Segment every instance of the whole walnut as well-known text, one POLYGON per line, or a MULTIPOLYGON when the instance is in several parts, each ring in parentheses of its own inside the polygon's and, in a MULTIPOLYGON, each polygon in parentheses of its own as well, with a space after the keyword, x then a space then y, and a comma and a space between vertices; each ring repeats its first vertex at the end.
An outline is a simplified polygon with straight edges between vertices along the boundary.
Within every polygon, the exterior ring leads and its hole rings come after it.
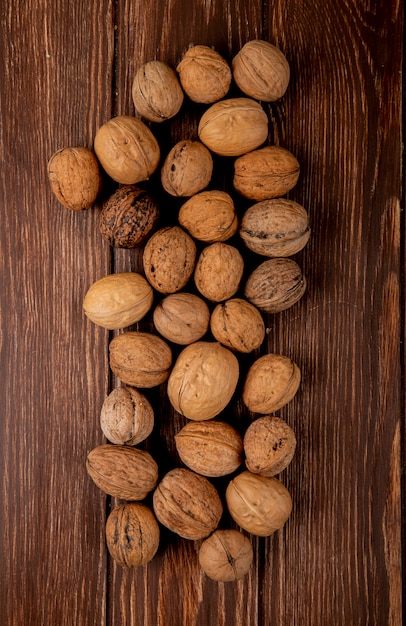
POLYGON ((118 248, 134 248, 143 244, 154 229, 158 221, 160 213, 158 204, 152 196, 144 190, 134 185, 123 185, 116 190, 103 204, 100 216, 100 231, 103 238, 112 246, 118 248))
POLYGON ((128 331, 113 338, 109 346, 109 357, 110 367, 114 374, 124 383, 131 386, 142 388, 150 388, 159 385, 167 380, 172 362, 172 353, 170 348, 164 340, 152 333, 137 331, 128 331))
POLYGON ((152 122, 162 122, 175 116, 179 111, 183 103, 184 95, 176 74, 172 68, 167 64, 158 60, 154 60, 143 64, 136 72, 132 86, 132 97, 135 108, 139 115, 152 122))
POLYGON ((151 509, 144 504, 136 502, 127 502, 114 508, 109 514, 106 525, 106 539, 107 547, 112 558, 120 565, 124 567, 142 566, 151 561, 159 548, 160 532, 158 523, 151 509))
POLYGON ((231 68, 223 57, 216 51, 205 45, 194 45, 187 50, 176 68, 184 91, 192 101, 206 104, 213 103, 223 98, 229 90, 232 77, 231 68))
POLYGON ((268 118, 262 106, 253 99, 241 97, 220 100, 212 105, 203 113, 198 126, 198 135, 201 141, 213 152, 222 156, 239 156, 257 148, 263 144, 268 136, 268 118))
POLYGON ((210 420, 201 422, 188 422, 175 436, 175 442, 178 453, 183 463, 191 470, 208 477, 217 477, 232 473, 241 465, 243 448, 242 439, 238 431, 229 424, 221 421, 210 420))
POLYGON ((158 521, 173 532, 186 539, 195 540, 203 539, 212 533, 217 527, 223 511, 222 503, 216 488, 208 479, 187 469, 181 468, 174 468, 164 475, 153 494, 153 508, 158 521))
POLYGON ((114 444, 133 446, 145 440, 152 432, 154 425, 154 411, 148 399, 137 389, 130 387, 117 387, 111 391, 104 401, 102 407, 100 417, 100 424, 102 432, 109 441, 114 444))
POLYGON ((221 530, 217 529, 206 539, 202 543, 200 547, 198 557, 200 565, 207 576, 215 581, 226 582, 235 581, 244 577, 250 569, 253 561, 253 549, 249 538, 244 535, 239 531, 234 529, 221 530))
POLYGON ((296 438, 293 429, 283 420, 275 416, 270 415, 266 415, 255 420, 248 426, 243 439, 246 466, 248 470, 256 474, 269 477, 275 476, 285 469, 292 462, 296 447, 296 438))
POLYGON ((153 291, 151 286, 141 274, 134 272, 123 272, 104 276, 91 285, 86 294, 83 303, 83 309, 85 314, 92 322, 109 330, 123 329, 141 320, 151 308, 153 303, 153 291))
POLYGON ((255 150, 236 159, 234 163, 234 171, 233 184, 235 189, 242 195, 247 198, 258 201, 284 196, 295 186, 299 178, 300 166, 295 156, 288 150, 279 146, 273 145, 255 150))
POLYGON ((265 325, 261 314, 255 306, 241 298, 233 298, 217 305, 211 314, 210 323, 211 331, 216 340, 232 350, 244 353, 249 353, 260 347, 264 340, 265 336, 265 325))
POLYGON ((253 535, 263 537, 269 536, 283 527, 290 516, 292 508, 292 500, 289 492, 286 488, 277 478, 261 476, 248 471, 244 471, 231 480, 226 490, 226 502, 230 515, 240 527, 253 535))
POLYGON ((72 210, 78 210, 87 209, 93 206, 97 200, 102 187, 102 177, 98 161, 93 151, 83 146, 67 147, 60 149, 53 154, 49 160, 47 169, 50 186, 53 193, 60 203, 65 207, 72 210))
POLYGON ((288 357, 284 355, 270 353, 260 357, 253 362, 248 371, 244 382, 242 394, 242 400, 249 410, 255 413, 267 414, 276 411, 291 401, 296 394, 299 388, 301 380, 301 372, 299 367, 288 357))
POLYGON ((232 60, 232 69, 234 81, 243 92, 253 98, 261 101, 270 102, 280 99, 285 93, 289 84, 290 78, 290 69, 289 64, 285 56, 279 48, 266 41, 257 39, 247 42, 232 60))
POLYGON ((235 391, 239 376, 239 362, 235 355, 229 350, 217 342, 205 341, 199 341, 185 347, 178 356, 168 379, 167 392, 170 401, 175 410, 191 420, 199 421, 210 419, 220 413, 230 401, 235 391))
POLYGON ((226 243, 220 242, 216 242, 205 247, 201 252, 196 263, 194 275, 194 281, 197 288, 202 295, 213 302, 219 302, 231 298, 238 290, 242 279, 244 268, 244 261, 242 255, 236 247, 226 243))
POLYGON ((169 295, 162 299, 157 305, 153 313, 153 319, 156 330, 166 339, 174 343, 182 345, 187 345, 199 340, 205 335, 209 327, 210 311, 205 301, 193 293, 178 292, 169 295))
POLYGON ((230 195, 224 191, 214 190, 208 190, 196 194, 187 200, 181 207, 179 211, 178 218, 180 225, 188 231, 190 235, 196 239, 207 243, 220 242, 230 239, 236 232, 238 228, 238 219, 235 208, 234 202, 230 195))
POLYGON ((208 149, 199 141, 195 141, 184 139, 175 144, 166 157, 161 170, 161 182, 166 192, 172 196, 177 196, 186 197, 194 195, 204 189, 209 183, 212 177, 213 165, 212 157, 208 149))
POLYGON ((240 226, 240 235, 246 247, 258 254, 269 257, 286 257, 291 256, 303 249, 308 242, 310 236, 309 219, 307 212, 301 205, 291 200, 280 198, 276 198, 259 202, 247 209, 242 218, 240 226))
POLYGON ((288 309, 300 300, 305 293, 307 284, 301 269, 297 263, 290 258, 270 258, 262 263, 251 273, 246 282, 244 290, 244 294, 247 299, 260 310, 266 313, 276 313, 288 309))
POLYGON ((157 140, 149 128, 142 120, 131 116, 122 115, 110 119, 97 130, 94 141, 94 150, 102 166, 108 175, 115 181, 122 184, 135 184, 148 179, 156 171, 160 160, 160 150, 157 140))
POLYGON ((86 468, 89 475, 97 486, 107 494, 125 500, 136 501, 143 500, 156 486, 158 479, 158 466, 154 459, 147 451, 132 447, 122 445, 102 444, 89 452, 86 462, 86 468))
POLYGON ((155 290, 161 293, 167 294, 179 291, 185 287, 192 275, 195 267, 196 253, 196 246, 193 240, 184 230, 177 226, 167 226, 156 231, 146 243, 143 254, 143 266, 146 278, 155 290))

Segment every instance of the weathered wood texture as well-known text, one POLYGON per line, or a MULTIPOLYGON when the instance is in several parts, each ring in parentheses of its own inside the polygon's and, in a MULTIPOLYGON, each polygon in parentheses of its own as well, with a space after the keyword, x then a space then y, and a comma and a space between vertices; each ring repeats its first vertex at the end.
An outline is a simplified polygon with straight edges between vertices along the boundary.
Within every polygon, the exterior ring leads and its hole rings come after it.
MULTIPOLYGON (((151 3, 146 0, 54 3, 27 1, 0 5, 0 151, 3 175, 0 180, 1 241, 0 308, 0 446, 1 509, 0 514, 0 623, 7 625, 77 625, 242 626, 292 625, 399 626, 401 622, 401 450, 404 434, 401 389, 401 322, 404 305, 401 264, 401 91, 403 8, 399 1, 331 0, 219 1, 179 0, 151 3), (85 473, 86 452, 104 440, 98 423, 101 404, 114 383, 108 368, 108 332, 92 325, 82 314, 82 299, 89 285, 108 272, 142 268, 139 251, 110 250, 98 232, 98 208, 74 214, 63 208, 51 195, 46 176, 46 161, 55 150, 66 145, 91 145, 97 127, 114 114, 134 114, 130 88, 137 67, 155 57, 175 66, 190 42, 211 45, 229 60, 247 40, 258 37, 278 44, 289 60, 293 77, 285 98, 266 107, 270 122, 269 142, 287 146, 298 158, 302 167, 298 186, 288 195, 308 208, 312 224, 311 242, 296 258, 307 278, 308 288, 302 301, 287 311, 269 318, 266 350, 287 354, 302 367, 302 386, 294 400, 278 412, 296 431, 298 446, 293 462, 280 478, 293 495, 293 513, 285 528, 268 539, 253 538, 256 559, 248 576, 238 583, 216 584, 203 575, 197 564, 197 544, 179 539, 164 530, 157 557, 145 568, 126 571, 112 563, 105 549, 104 524, 113 502, 103 496, 85 473)), ((156 411, 157 426, 146 446, 156 453, 161 472, 178 462, 172 436, 183 422, 172 410, 162 389, 148 393, 156 411)), ((180 117, 155 129, 165 152, 179 138, 195 137, 200 110, 186 102, 180 117)), ((242 431, 252 418, 237 398, 231 407, 242 431)), ((215 184, 226 184, 230 168, 223 162, 215 184)), ((166 200, 167 220, 174 218, 178 202, 166 200)))

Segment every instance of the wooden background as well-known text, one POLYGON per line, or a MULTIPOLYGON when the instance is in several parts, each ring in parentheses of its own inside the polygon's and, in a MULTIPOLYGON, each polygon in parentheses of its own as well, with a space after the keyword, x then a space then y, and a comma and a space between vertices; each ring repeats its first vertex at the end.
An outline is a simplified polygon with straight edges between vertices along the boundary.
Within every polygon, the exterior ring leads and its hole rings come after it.
MULTIPOLYGON (((0 15, 0 240, 1 244, 0 359, 0 624, 22 626, 146 625, 151 626, 332 626, 399 626, 401 622, 401 452, 404 445, 401 347, 403 316, 401 190, 401 89, 403 10, 400 0, 165 0, 101 0, 97 2, 36 0, 1 2, 0 15), (302 166, 300 181, 289 197, 305 205, 313 222, 311 242, 296 258, 308 280, 307 294, 292 309, 268 319, 267 350, 288 354, 302 367, 303 384, 295 399, 278 413, 295 429, 298 445, 293 463, 280 477, 293 496, 293 514, 284 529, 267 539, 253 539, 255 558, 250 574, 239 583, 217 584, 205 577, 197 566, 196 545, 163 532, 163 543, 154 561, 142 569, 124 571, 107 557, 103 527, 112 503, 93 484, 84 470, 87 452, 104 441, 99 426, 100 406, 113 384, 108 367, 108 333, 85 320, 81 310, 84 293, 95 280, 110 272, 140 268, 139 253, 110 249, 98 233, 98 207, 77 214, 62 208, 49 191, 45 165, 54 151, 67 145, 92 145, 96 129, 114 114, 132 114, 131 81, 140 63, 156 58, 175 66, 191 42, 212 46, 229 60, 251 38, 264 38, 279 46, 290 61, 292 76, 287 94, 280 102, 266 107, 270 121, 269 142, 285 146, 296 155, 302 166)), ((179 424, 161 393, 150 394, 158 417, 150 445, 158 454, 161 471, 176 461, 172 434, 179 424)), ((196 133, 196 110, 186 104, 179 118, 156 131, 164 146, 196 133)), ((237 401, 238 424, 247 419, 237 401)))

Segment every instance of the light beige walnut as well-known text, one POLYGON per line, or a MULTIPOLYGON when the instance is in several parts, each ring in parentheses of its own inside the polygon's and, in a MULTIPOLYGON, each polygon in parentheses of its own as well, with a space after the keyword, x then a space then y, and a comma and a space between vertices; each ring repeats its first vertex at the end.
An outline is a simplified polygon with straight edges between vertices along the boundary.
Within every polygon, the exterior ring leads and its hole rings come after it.
POLYGON ((179 211, 178 218, 180 225, 188 231, 190 235, 196 239, 207 243, 220 242, 230 239, 236 232, 238 228, 238 219, 235 208, 234 202, 230 195, 223 191, 213 190, 199 192, 193 196, 182 205, 179 211))
POLYGON ((151 561, 159 548, 160 536, 160 531, 158 523, 151 509, 144 504, 136 502, 127 502, 114 508, 109 515, 106 524, 106 539, 107 547, 112 558, 120 565, 124 567, 142 566, 151 561))
POLYGON ((235 529, 223 530, 216 529, 213 534, 202 542, 198 556, 200 565, 207 576, 216 581, 227 582, 239 580, 245 576, 250 570, 253 560, 253 550, 252 545, 248 537, 235 529))
POLYGON ((283 420, 275 416, 268 415, 259 418, 250 424, 245 433, 243 441, 244 445, 245 461, 247 469, 252 472, 264 476, 271 477, 276 475, 283 471, 292 461, 296 448, 296 437, 292 428, 283 420))
POLYGON ((233 353, 218 342, 199 341, 185 347, 179 355, 169 376, 167 388, 168 397, 172 405, 179 413, 192 420, 198 421, 210 419, 220 413, 231 400, 237 386, 239 375, 239 361, 233 353))
POLYGON ((108 440, 114 444, 133 446, 145 440, 152 432, 154 425, 154 411, 148 399, 137 389, 130 387, 117 387, 111 391, 103 403, 100 416, 100 425, 103 433, 108 440))
POLYGON ((167 380, 172 362, 172 353, 170 348, 164 340, 152 333, 137 331, 128 331, 113 338, 109 346, 109 357, 110 367, 114 374, 124 383, 131 386, 142 388, 149 388, 159 385, 167 380))
POLYGON ((228 299, 235 295, 239 288, 242 279, 244 268, 244 261, 242 255, 236 247, 226 243, 220 242, 216 242, 205 247, 201 252, 196 263, 194 275, 194 281, 197 288, 202 295, 213 302, 220 302, 228 299))
POLYGON ((210 311, 205 301, 197 295, 183 292, 177 292, 169 295, 159 302, 153 313, 153 319, 156 330, 166 339, 174 343, 182 345, 187 345, 199 340, 205 335, 209 327, 210 311))
POLYGON ((288 309, 299 301, 306 291, 307 283, 301 269, 297 263, 291 259, 278 257, 268 259, 262 263, 251 273, 246 282, 244 290, 244 294, 247 299, 261 311, 267 313, 276 313, 288 309))
POLYGON ((232 61, 232 66, 233 78, 237 85, 243 92, 251 97, 261 101, 270 102, 280 99, 285 93, 288 87, 290 79, 290 69, 289 64, 285 56, 279 48, 266 41, 257 39, 246 43, 232 61))
POLYGON ((152 60, 142 65, 136 72, 132 86, 132 97, 135 108, 139 115, 150 121, 159 123, 174 117, 180 110, 184 99, 184 95, 177 76, 174 70, 167 64, 158 60, 152 60))
POLYGON ((231 68, 224 58, 216 50, 204 45, 196 45, 191 47, 186 51, 176 69, 179 74, 181 84, 185 92, 193 102, 208 104, 216 102, 225 96, 229 90, 232 77, 231 68))
POLYGON ((211 315, 210 322, 211 331, 215 339, 227 347, 233 350, 244 353, 249 353, 259 348, 263 342, 265 337, 265 325, 261 314, 257 308, 247 301, 241 298, 232 298, 216 306, 211 315))
POLYGON ((60 203, 65 207, 72 210, 88 209, 96 203, 102 187, 102 177, 98 161, 93 151, 83 146, 67 147, 60 149, 53 154, 49 160, 47 170, 51 190, 60 203))
POLYGON ((161 182, 166 192, 172 196, 189 197, 201 191, 207 187, 211 179, 213 170, 213 159, 208 149, 199 141, 194 141, 188 140, 182 140, 175 144, 166 157, 161 170, 161 182))
POLYGON ((299 367, 288 357, 284 355, 270 353, 260 357, 253 362, 248 371, 244 382, 242 394, 242 400, 249 410, 255 413, 268 414, 280 409, 293 399, 299 388, 301 380, 301 372, 299 367))

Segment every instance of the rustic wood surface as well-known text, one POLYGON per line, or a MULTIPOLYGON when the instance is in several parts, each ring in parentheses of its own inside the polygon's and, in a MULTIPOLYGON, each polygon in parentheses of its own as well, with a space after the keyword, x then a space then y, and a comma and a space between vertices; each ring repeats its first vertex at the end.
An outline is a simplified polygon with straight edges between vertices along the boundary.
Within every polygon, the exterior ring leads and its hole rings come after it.
MULTIPOLYGON (((400 626, 402 619, 401 592, 401 471, 404 440, 401 349, 403 309, 401 215, 401 89, 403 9, 399 0, 275 0, 269 3, 258 0, 168 0, 160 3, 147 0, 52 1, 0 3, 0 207, 1 213, 0 392, 0 623, 9 626, 157 625, 162 626, 352 626, 400 626), (140 252, 111 249, 101 238, 98 228, 99 207, 78 213, 65 210, 51 194, 45 169, 52 152, 67 145, 91 145, 97 128, 114 114, 134 114, 130 89, 135 70, 144 62, 156 58, 175 66, 190 43, 211 45, 229 60, 251 38, 264 38, 279 46, 290 61, 292 76, 287 95, 277 103, 265 106, 270 118, 269 142, 285 146, 296 155, 302 166, 299 183, 289 196, 307 207, 313 224, 310 244, 296 257, 308 280, 308 290, 301 301, 289 310, 267 319, 268 335, 264 350, 289 354, 302 368, 302 387, 293 401, 277 413, 295 429, 298 445, 294 460, 280 478, 292 493, 293 512, 284 529, 267 539, 252 538, 256 556, 250 573, 239 583, 217 584, 203 575, 197 564, 197 545, 163 531, 161 549, 148 567, 125 571, 107 556, 103 528, 113 502, 102 494, 85 473, 87 451, 104 441, 99 424, 100 405, 114 384, 108 365, 109 333, 85 320, 81 307, 85 292, 94 281, 109 272, 140 268, 140 252)), ((158 425, 146 446, 156 452, 161 472, 177 462, 172 433, 182 422, 169 408, 163 389, 150 393, 158 425)), ((156 130, 166 149, 177 139, 196 135, 197 109, 186 103, 181 116, 156 130)), ((237 399, 233 405, 237 425, 243 429, 250 419, 237 399)))

